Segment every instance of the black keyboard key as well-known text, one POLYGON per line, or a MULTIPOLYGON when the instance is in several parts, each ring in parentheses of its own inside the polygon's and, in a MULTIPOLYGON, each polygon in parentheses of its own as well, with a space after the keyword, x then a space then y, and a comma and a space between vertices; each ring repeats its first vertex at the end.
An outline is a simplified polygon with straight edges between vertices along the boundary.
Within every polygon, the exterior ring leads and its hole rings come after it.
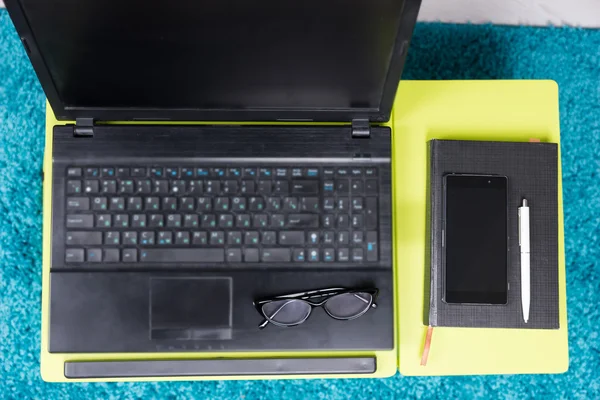
POLYGON ((238 181, 228 180, 224 182, 223 187, 223 192, 227 194, 236 194, 238 191, 238 181))
POLYGON ((262 178, 271 178, 273 173, 272 169, 270 168, 266 168, 262 167, 264 168, 259 168, 259 176, 262 178))
POLYGON ((275 168, 275 176, 279 178, 285 178, 289 177, 290 172, 288 168, 275 168))
POLYGON ((183 211, 189 211, 191 212, 195 210, 195 203, 194 198, 190 197, 182 197, 180 201, 180 210, 183 211))
POLYGON ((118 214, 114 216, 114 226, 118 228, 127 228, 129 225, 129 215, 125 214, 118 214))
POLYGON ((79 245, 83 246, 88 245, 102 245, 102 232, 74 231, 68 231, 66 234, 66 245, 79 245))
POLYGON ((197 210, 201 212, 210 212, 212 209, 212 203, 210 198, 208 197, 201 197, 197 199, 197 210))
POLYGON ((342 262, 348 262, 350 257, 349 255, 350 253, 348 248, 338 248, 338 250, 337 261, 342 262))
POLYGON ((209 240, 209 244, 213 246, 223 246, 225 243, 225 235, 223 231, 212 231, 214 232, 210 232, 209 240))
POLYGON ((281 202, 280 198, 276 197, 271 197, 267 198, 267 203, 266 210, 268 211, 277 212, 281 210, 281 202))
POLYGON ((177 228, 182 226, 182 219, 181 215, 177 214, 168 214, 166 220, 166 226, 168 227, 172 227, 177 228))
POLYGON ((233 197, 231 202, 232 204, 231 206, 233 211, 245 211, 246 209, 246 198, 242 197, 233 197))
POLYGON ((358 194, 362 194, 364 190, 364 185, 362 180, 360 179, 352 179, 351 182, 351 193, 354 195, 358 194))
POLYGON ((223 177, 226 175, 226 171, 225 168, 217 167, 219 168, 211 168, 210 171, 210 176, 215 177, 223 177))
POLYGON ((123 249, 122 252, 122 256, 121 258, 122 262, 127 263, 134 263, 138 261, 138 257, 137 250, 135 249, 123 249))
POLYGON ((90 194, 100 193, 99 192, 99 181, 97 180, 85 180, 84 185, 84 192, 90 194))
POLYGON ((377 232, 373 231, 369 231, 366 235, 366 239, 367 251, 366 253, 367 261, 374 262, 378 260, 378 249, 377 236, 377 232))
POLYGON ((352 235, 352 241, 353 245, 360 245, 363 243, 364 237, 363 232, 361 231, 354 231, 352 235))
POLYGON ((242 172, 241 168, 236 167, 232 167, 227 169, 227 176, 229 177, 238 178, 242 176, 242 172))
POLYGON ((292 260, 296 262, 304 262, 305 260, 305 250, 303 249, 293 249, 292 252, 292 260))
POLYGON ((216 227, 216 216, 211 214, 203 214, 201 218, 201 227, 204 228, 212 228, 216 227))
POLYGON ((347 195, 349 192, 349 180, 345 179, 339 179, 335 181, 335 191, 336 191, 338 195, 347 195))
POLYGON ((221 228, 232 228, 234 225, 234 217, 233 215, 225 214, 220 214, 219 217, 218 222, 218 226, 221 228))
POLYGON ((323 234, 323 243, 329 245, 334 244, 335 240, 335 236, 333 231, 325 231, 323 234))
POLYGON ((241 249, 235 248, 237 249, 228 249, 226 253, 226 258, 227 262, 242 262, 242 254, 241 249))
POLYGON ((350 173, 350 172, 349 168, 345 167, 339 167, 341 168, 337 168, 336 173, 337 176, 340 177, 348 177, 350 173))
POLYGON ((155 233, 152 231, 144 231, 140 233, 139 239, 140 245, 145 245, 143 246, 150 245, 154 245, 155 243, 155 233))
POLYGON ((271 222, 270 226, 271 228, 280 229, 285 227, 285 216, 281 214, 273 214, 271 217, 271 222))
POLYGON ((220 192, 220 186, 221 182, 220 181, 212 180, 208 180, 210 181, 205 181, 204 188, 204 192, 207 194, 219 194, 220 192))
POLYGON ((85 176, 88 177, 99 177, 99 170, 98 168, 90 167, 85 169, 85 176))
POLYGON ((153 228, 161 228, 165 226, 164 217, 162 214, 150 214, 148 220, 148 227, 153 228))
POLYGON ((342 215, 338 215, 337 220, 337 228, 343 229, 347 229, 349 226, 350 225, 349 220, 349 216, 345 214, 340 214, 342 215))
POLYGON ((325 228, 333 228, 335 224, 334 221, 334 215, 330 215, 324 215, 322 218, 322 226, 325 228))
POLYGON ((305 242, 305 235, 304 231, 280 231, 279 234, 278 243, 282 246, 303 246, 305 242))
POLYGON ((254 194, 256 193, 255 186, 255 182, 250 180, 242 180, 240 188, 240 192, 244 194, 254 194))
POLYGON ((155 167, 154 167, 150 169, 150 173, 151 177, 158 178, 162 178, 164 177, 163 168, 155 167))
POLYGON ((201 178, 208 177, 210 173, 208 168, 196 168, 196 176, 201 178))
POLYGON ((335 182, 333 181, 325 181, 323 185, 323 189, 324 193, 329 194, 333 194, 335 191, 335 182))
POLYGON ((67 183, 67 194, 81 194, 82 190, 82 182, 79 180, 69 180, 67 183))
POLYGON ((173 239, 172 234, 171 232, 163 231, 159 231, 157 237, 157 244, 160 246, 170 245, 173 244, 173 239))
POLYGON ((244 168, 243 172, 245 177, 256 177, 257 175, 257 169, 255 168, 244 168))
POLYGON ((319 198, 317 197, 302 197, 300 200, 301 210, 307 212, 319 212, 319 198))
POLYGON ((84 250, 82 249, 66 249, 65 256, 65 262, 70 263, 80 262, 84 262, 84 250))
POLYGON ((295 212, 299 211, 299 202, 298 198, 292 197, 285 197, 283 200, 283 205, 282 207, 283 211, 291 212, 295 212))
POLYGON ((115 180, 106 180, 102 181, 102 187, 101 189, 102 193, 109 194, 113 194, 117 193, 117 181, 115 180))
POLYGON ((125 179, 123 180, 119 180, 118 183, 118 192, 122 194, 133 194, 134 192, 134 181, 130 179, 125 179))
POLYGON ((116 169, 116 176, 119 177, 123 178, 124 177, 129 177, 130 175, 130 168, 120 167, 116 169))
POLYGON ((340 245, 348 245, 349 243, 349 232, 345 231, 342 231, 337 233, 338 238, 337 243, 340 245))
POLYGON ((182 195, 180 194, 185 194, 186 188, 186 181, 182 180, 173 180, 175 181, 171 181, 170 189, 170 193, 173 194, 182 195))
POLYGON ((356 177, 361 177, 363 173, 363 171, 361 168, 353 167, 351 169, 350 167, 350 172, 351 176, 356 177))
POLYGON ((101 175, 104 177, 115 177, 115 169, 111 167, 105 167, 101 169, 101 175))
POLYGON ((179 168, 173 167, 168 167, 166 168, 165 169, 165 176, 171 179, 179 178, 179 168))
POLYGON ((320 232, 316 231, 309 231, 307 234, 307 242, 311 245, 315 245, 319 244, 320 238, 320 232))
POLYGON ((173 197, 164 197, 162 200, 162 210, 167 211, 176 211, 177 209, 177 198, 173 197))
POLYGON ((259 262, 259 249, 248 248, 243 250, 244 258, 244 262, 259 262))
POLYGON ((94 224, 94 220, 93 215, 67 215, 66 222, 66 228, 92 228, 94 224))
POLYGON ((113 211, 121 211, 125 209, 125 199, 122 197, 114 197, 110 199, 110 202, 109 209, 113 211))
POLYGON ((285 195, 289 193, 289 182, 287 181, 275 181, 273 192, 273 193, 281 195, 285 195))
POLYGON ((315 180, 293 180, 292 183, 292 193, 297 194, 317 194, 319 191, 319 181, 315 180))
POLYGON ((364 224, 363 219, 363 215, 357 214, 358 215, 353 215, 352 218, 351 224, 354 229, 360 229, 362 228, 364 224))
POLYGON ((323 170, 323 176, 326 178, 333 178, 335 175, 335 168, 331 167, 324 167, 323 170))
POLYGON ((142 227, 140 228, 146 227, 147 220, 146 215, 142 214, 134 214, 131 218, 131 227, 138 228, 142 227))
POLYGON ((198 215, 196 214, 186 214, 185 216, 184 214, 184 219, 183 226, 186 228, 194 228, 198 227, 198 215))
POLYGON ((238 231, 229 231, 227 235, 227 244, 230 246, 241 246, 242 244, 242 233, 238 231))
POLYGON ((151 181, 147 179, 142 179, 144 180, 138 180, 136 183, 136 193, 141 194, 150 194, 152 191, 151 181))
POLYGON ((145 210, 153 211, 155 210, 159 210, 159 205, 160 199, 157 197, 147 197, 145 203, 145 210))
POLYGON ((339 197, 337 203, 337 210, 341 212, 348 212, 349 210, 349 199, 346 197, 339 197))
POLYGON ((132 197, 127 199, 127 210, 134 211, 141 211, 143 207, 142 208, 143 203, 141 197, 132 197))
POLYGON ((370 168, 365 168, 365 170, 364 172, 366 177, 372 177, 377 176, 377 168, 373 167, 368 167, 370 168))
POLYGON ((120 254, 119 249, 104 249, 103 252, 103 261, 107 263, 115 263, 120 261, 120 254))
POLYGON ((244 233, 244 244, 247 246, 257 246, 259 243, 259 233, 255 231, 249 231, 244 233))
POLYGON ((197 246, 198 245, 203 245, 201 246, 207 245, 208 241, 208 236, 206 232, 205 232, 196 231, 192 233, 192 244, 197 246))
POLYGON ((315 214, 289 214, 288 216, 287 227, 292 228, 319 228, 319 216, 315 214))
POLYGON ((335 249, 331 248, 327 248, 323 250, 323 261, 326 262, 331 262, 335 261, 335 249))
POLYGON ((268 195, 272 193, 272 185, 273 185, 272 181, 262 180, 261 179, 258 183, 258 193, 262 195, 268 195))
POLYGON ((109 214, 100 214, 96 215, 96 227, 103 228, 107 228, 112 226, 112 216, 109 214))
POLYGON ((302 168, 293 168, 292 171, 292 177, 297 178, 301 178, 304 176, 304 172, 302 168))
POLYGON ((315 248, 311 248, 307 250, 308 256, 308 261, 311 262, 318 262, 320 257, 319 256, 319 249, 315 248))
POLYGON ((357 197, 359 198, 354 197, 352 200, 352 209, 356 211, 360 211, 363 210, 364 204, 363 198, 357 197))
POLYGON ((102 250, 99 248, 91 248, 86 250, 86 261, 92 263, 98 263, 102 261, 102 250))
POLYGON ((77 167, 72 167, 74 168, 68 168, 67 171, 67 176, 70 177, 81 177, 82 175, 82 169, 77 167))
POLYGON ((138 236, 137 232, 129 231, 127 232, 123 232, 122 237, 122 241, 123 245, 130 245, 134 246, 138 244, 138 236))
POLYGON ((272 248, 266 248, 261 251, 261 258, 262 262, 291 262, 291 253, 290 249, 272 248))
POLYGON ((377 194, 377 181, 375 180, 367 180, 366 182, 365 189, 365 193, 368 195, 373 195, 377 194))
POLYGON ((317 168, 307 168, 305 172, 306 177, 311 178, 318 178, 319 176, 319 169, 317 168))
POLYGON ((206 263, 225 262, 225 253, 224 249, 147 249, 141 251, 140 262, 157 263, 206 263))
POLYGON ((365 225, 366 229, 375 229, 377 226, 377 197, 369 197, 366 199, 365 212, 365 225))
POLYGON ((194 195, 199 195, 203 194, 203 181, 199 180, 193 180, 188 182, 187 193, 194 195))
POLYGON ((325 197, 323 201, 323 209, 327 211, 331 211, 335 209, 335 199, 331 197, 325 197))
POLYGON ((181 177, 185 179, 190 179, 194 178, 195 174, 194 173, 194 168, 184 167, 182 168, 181 169, 181 177))
POLYGON ((277 239, 277 237, 276 232, 272 231, 264 231, 266 232, 262 232, 262 236, 261 243, 263 245, 271 246, 272 245, 276 245, 277 239))
POLYGON ((190 233, 188 232, 175 232, 175 245, 187 246, 190 242, 190 233))
POLYGON ((236 216, 236 227, 241 228, 250 228, 251 226, 251 219, 250 215, 246 214, 240 214, 236 216))
POLYGON ((264 214, 255 214, 253 217, 253 227, 256 228, 266 228, 268 225, 268 216, 264 214))
POLYGON ((364 259, 364 253, 362 248, 356 248, 352 250, 352 261, 355 262, 362 262, 364 259))
POLYGON ((153 193, 156 194, 168 194, 169 190, 169 181, 165 180, 154 180, 153 183, 153 193))
POLYGON ((104 244, 107 245, 119 245, 120 243, 120 232, 114 231, 110 231, 108 232, 104 232, 104 244))
POLYGON ((229 202, 229 198, 225 197, 217 197, 215 201, 214 207, 215 211, 228 211, 230 206, 229 202))
POLYGON ((250 197, 248 201, 248 207, 250 211, 260 211, 264 210, 265 206, 264 201, 262 197, 250 197))
MULTIPOLYGON (((131 176, 134 177, 145 177, 146 175, 146 168, 140 167, 135 167, 131 169, 131 176)), ((155 176, 154 174, 153 176, 155 176)))

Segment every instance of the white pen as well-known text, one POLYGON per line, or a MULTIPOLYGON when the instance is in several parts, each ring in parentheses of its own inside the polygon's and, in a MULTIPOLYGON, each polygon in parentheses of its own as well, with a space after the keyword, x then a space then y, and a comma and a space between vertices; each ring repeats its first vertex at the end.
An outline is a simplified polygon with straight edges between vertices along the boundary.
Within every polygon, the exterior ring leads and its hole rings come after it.
POLYGON ((529 319, 530 303, 530 217, 528 204, 526 199, 523 199, 522 206, 518 208, 520 257, 521 265, 521 295, 523 318, 525 323, 527 323, 529 319))

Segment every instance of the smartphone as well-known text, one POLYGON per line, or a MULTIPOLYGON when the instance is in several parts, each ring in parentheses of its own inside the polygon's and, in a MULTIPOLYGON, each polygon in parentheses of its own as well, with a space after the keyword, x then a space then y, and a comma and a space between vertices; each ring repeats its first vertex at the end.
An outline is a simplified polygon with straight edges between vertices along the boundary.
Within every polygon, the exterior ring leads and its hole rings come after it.
POLYGON ((506 304, 508 295, 508 236, 507 187, 508 181, 507 176, 459 174, 446 174, 444 178, 444 216, 442 244, 444 251, 443 273, 444 287, 443 299, 446 303, 467 304, 506 304))

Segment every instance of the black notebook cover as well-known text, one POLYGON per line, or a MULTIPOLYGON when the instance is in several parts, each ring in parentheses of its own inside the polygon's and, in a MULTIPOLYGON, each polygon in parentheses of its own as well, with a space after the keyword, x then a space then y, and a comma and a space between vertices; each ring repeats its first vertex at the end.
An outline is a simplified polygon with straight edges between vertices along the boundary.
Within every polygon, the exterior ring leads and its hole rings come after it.
POLYGON ((551 143, 525 143, 434 140, 429 142, 428 227, 428 246, 426 258, 430 265, 429 275, 425 277, 426 296, 425 323, 434 326, 553 329, 559 329, 558 238, 558 145, 551 143), (443 209, 443 176, 449 173, 484 174, 508 176, 508 260, 508 301, 506 305, 479 305, 449 304, 442 301, 443 287, 443 249, 442 245, 443 209), (523 198, 527 199, 530 207, 531 269, 531 301, 529 322, 524 324, 521 303, 519 239, 518 234, 518 208, 523 198))

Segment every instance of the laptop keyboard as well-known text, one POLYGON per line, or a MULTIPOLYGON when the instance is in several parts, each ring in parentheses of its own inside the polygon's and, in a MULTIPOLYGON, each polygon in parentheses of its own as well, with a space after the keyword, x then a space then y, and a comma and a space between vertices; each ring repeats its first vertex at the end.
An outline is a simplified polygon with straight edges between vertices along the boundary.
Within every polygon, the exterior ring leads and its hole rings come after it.
POLYGON ((174 166, 72 166, 66 169, 65 260, 68 265, 101 263, 140 264, 163 263, 347 263, 354 264, 378 261, 378 167, 334 167, 224 166, 220 167, 174 166))

